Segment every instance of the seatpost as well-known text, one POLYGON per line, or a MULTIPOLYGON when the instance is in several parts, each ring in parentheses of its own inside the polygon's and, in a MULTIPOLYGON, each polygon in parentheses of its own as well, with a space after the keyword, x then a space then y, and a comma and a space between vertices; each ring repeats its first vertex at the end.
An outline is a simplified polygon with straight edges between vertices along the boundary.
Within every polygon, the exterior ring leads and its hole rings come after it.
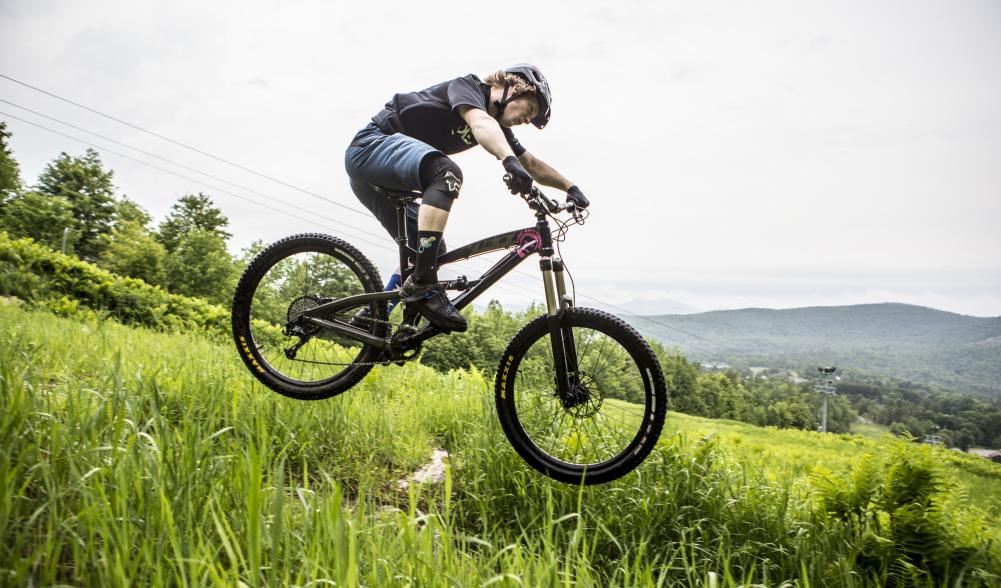
POLYGON ((399 262, 401 280, 405 280, 408 276, 408 261, 409 257, 407 249, 406 222, 406 200, 397 198, 396 201, 397 223, 397 235, 395 239, 397 244, 400 257, 400 264, 399 262))

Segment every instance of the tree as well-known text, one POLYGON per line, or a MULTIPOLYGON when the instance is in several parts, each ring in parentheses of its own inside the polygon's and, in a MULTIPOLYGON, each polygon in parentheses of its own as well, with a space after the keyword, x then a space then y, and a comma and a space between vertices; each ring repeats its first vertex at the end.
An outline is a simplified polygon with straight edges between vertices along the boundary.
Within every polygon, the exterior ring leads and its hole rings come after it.
POLYGON ((12 136, 6 129, 6 122, 0 122, 0 210, 1 212, 7 202, 20 192, 21 188, 20 172, 18 164, 8 146, 7 139, 12 136))
POLYGON ((103 236, 103 249, 98 264, 114 273, 140 279, 155 285, 166 285, 166 268, 167 252, 147 227, 151 217, 141 206, 124 197, 117 204, 116 219, 114 228, 110 235, 103 236))
POLYGON ((103 168, 99 155, 94 149, 87 149, 83 157, 72 157, 64 152, 43 171, 38 180, 37 189, 40 194, 65 198, 71 205, 77 239, 76 253, 83 259, 93 261, 98 258, 104 243, 100 237, 111 232, 115 211, 114 187, 112 183, 113 172, 103 168))
POLYGON ((131 200, 127 196, 123 196, 116 204, 115 222, 119 223, 128 221, 137 223, 141 226, 148 227, 152 219, 151 215, 139 204, 131 200))
POLYGON ((228 220, 214 204, 209 196, 200 193, 196 195, 186 195, 178 199, 164 221, 160 224, 157 239, 164 247, 168 255, 166 266, 166 283, 169 290, 175 293, 206 298, 213 302, 228 303, 232 293, 232 276, 236 265, 226 249, 226 240, 232 235, 223 229, 228 225, 228 220))
POLYGON ((57 250, 61 248, 65 229, 71 229, 66 236, 67 240, 67 251, 71 251, 75 245, 77 234, 72 228, 74 224, 71 204, 67 199, 59 196, 51 196, 29 191, 18 195, 7 202, 0 215, 0 229, 5 230, 14 238, 29 237, 40 243, 57 250))
POLYGON ((228 226, 228 219, 223 215, 221 210, 214 206, 210 197, 202 193, 196 195, 186 195, 182 197, 172 207, 167 217, 159 226, 159 240, 166 248, 168 252, 173 252, 188 233, 195 229, 206 231, 220 236, 224 242, 233 235, 223 229, 228 226))
MULTIPOLYGON (((498 301, 491 300, 482 314, 474 312, 470 307, 463 313, 469 321, 468 331, 461 333, 453 333, 446 337, 437 337, 426 342, 420 362, 442 371, 453 369, 468 369, 471 365, 488 374, 496 370, 502 353, 510 339, 528 322, 543 312, 541 308, 534 305, 519 313, 506 312, 498 301)), ((537 346, 536 350, 540 350, 545 346, 537 346)))
POLYGON ((686 360, 679 349, 675 348, 669 352, 659 343, 651 341, 651 344, 664 372, 670 394, 670 406, 671 410, 698 416, 706 416, 711 413, 699 392, 698 385, 699 371, 695 364, 686 360))
POLYGON ((232 293, 228 287, 234 266, 233 261, 226 249, 225 241, 221 235, 210 230, 199 228, 195 228, 186 232, 169 254, 166 266, 167 272, 166 283, 169 290, 174 293, 205 298, 212 302, 223 304, 228 303, 232 293))

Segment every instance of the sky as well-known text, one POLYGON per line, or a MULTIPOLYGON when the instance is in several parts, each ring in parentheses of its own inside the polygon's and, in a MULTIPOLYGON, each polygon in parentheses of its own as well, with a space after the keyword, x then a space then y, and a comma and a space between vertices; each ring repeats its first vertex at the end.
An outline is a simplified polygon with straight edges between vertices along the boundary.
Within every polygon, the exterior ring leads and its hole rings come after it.
MULTIPOLYGON (((587 224, 572 228, 562 251, 576 283, 579 305, 611 304, 641 313, 903 302, 978 316, 1001 316, 1001 4, 995 0, 927 1, 737 2, 601 1, 492 3, 424 1, 141 2, 0 0, 0 73, 244 167, 234 167, 0 77, 0 117, 14 134, 10 144, 29 185, 58 153, 81 154, 88 145, 11 118, 11 114, 97 145, 118 189, 160 220, 185 193, 207 192, 230 219, 234 253, 257 239, 269 242, 289 234, 317 230, 340 235, 363 249, 385 273, 395 266, 394 245, 349 191, 342 155, 352 136, 394 93, 417 90, 469 72, 484 75, 517 62, 533 62, 545 72, 554 93, 552 122, 542 131, 526 126, 514 130, 527 149, 579 185, 593 204, 587 224), (106 140, 111 139, 191 168, 186 170, 106 140), (186 179, 145 166, 112 151, 173 171, 186 179), (41 117, 54 117, 107 139, 41 117)), ((502 165, 484 150, 475 148, 454 157, 466 179, 445 234, 452 246, 534 223, 528 209, 502 186, 502 165)), ((534 261, 488 293, 510 307, 543 298, 534 261)), ((478 259, 460 269, 472 278, 490 264, 478 259)))

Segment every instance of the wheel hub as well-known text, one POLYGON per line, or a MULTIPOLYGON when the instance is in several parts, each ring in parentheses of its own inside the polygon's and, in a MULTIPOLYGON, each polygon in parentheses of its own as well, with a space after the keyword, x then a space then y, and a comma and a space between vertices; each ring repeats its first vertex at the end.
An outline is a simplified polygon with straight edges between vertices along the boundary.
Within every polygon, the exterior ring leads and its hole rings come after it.
POLYGON ((579 372, 571 376, 571 384, 566 395, 562 396, 557 392, 564 409, 576 418, 589 418, 599 411, 603 401, 603 395, 598 391, 592 391, 593 378, 585 372, 579 372))

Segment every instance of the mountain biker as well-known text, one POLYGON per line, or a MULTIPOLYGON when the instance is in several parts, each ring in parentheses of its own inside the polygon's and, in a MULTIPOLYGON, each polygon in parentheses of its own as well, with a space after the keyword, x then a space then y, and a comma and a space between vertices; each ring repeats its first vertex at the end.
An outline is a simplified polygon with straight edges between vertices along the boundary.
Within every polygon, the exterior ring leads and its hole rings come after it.
MULTIPOLYGON (((442 237, 453 202, 458 197, 463 178, 461 170, 449 156, 479 145, 503 163, 505 181, 512 194, 530 194, 533 181, 567 192, 567 200, 584 209, 589 203, 579 188, 543 161, 528 152, 515 137, 510 127, 530 123, 544 129, 550 118, 552 98, 548 82, 536 66, 522 63, 489 75, 484 81, 471 74, 437 84, 421 91, 395 94, 371 122, 356 134, 345 154, 345 164, 353 192, 394 238, 397 233, 395 203, 379 189, 421 192, 421 204, 409 203, 406 216, 408 245, 415 253, 413 274, 401 285, 402 298, 441 331, 466 331, 467 323, 438 284, 437 257, 445 252, 442 237)), ((387 282, 386 291, 400 286, 399 268, 387 282)))

